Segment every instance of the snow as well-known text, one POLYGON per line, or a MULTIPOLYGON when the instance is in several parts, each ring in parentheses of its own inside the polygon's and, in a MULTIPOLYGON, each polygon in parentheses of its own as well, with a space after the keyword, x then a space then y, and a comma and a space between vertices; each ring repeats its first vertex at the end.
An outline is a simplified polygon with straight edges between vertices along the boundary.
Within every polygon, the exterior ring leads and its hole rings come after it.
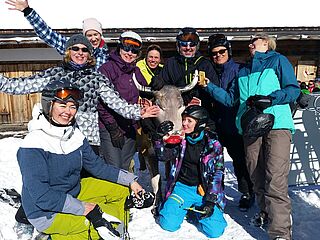
MULTIPOLYGON (((289 187, 289 193, 292 200, 293 226, 293 238, 296 240, 304 239, 305 240, 314 240, 319 239, 320 233, 319 223, 320 213, 320 187, 316 185, 312 186, 296 187, 289 187)), ((236 206, 241 195, 237 190, 237 183, 233 171, 232 163, 226 153, 226 170, 225 187, 228 200, 225 215, 228 225, 223 236, 218 239, 229 240, 235 239, 248 240, 254 239, 265 240, 269 239, 266 232, 262 229, 248 225, 249 218, 258 210, 257 206, 252 207, 248 212, 240 212, 236 206)), ((194 240, 203 240, 207 239, 204 235, 198 232, 194 226, 186 222, 183 222, 181 229, 173 233, 162 230, 156 222, 151 214, 150 209, 144 209, 142 210, 132 209, 133 216, 132 220, 129 224, 129 232, 131 237, 136 240, 168 240, 166 239, 177 240, 185 239, 194 240)), ((16 159, 16 153, 21 141, 20 137, 8 137, 0 140, 0 188, 14 188, 20 193, 22 184, 19 168, 16 159)), ((16 238, 13 228, 15 221, 14 216, 17 210, 8 204, 0 202, 0 240, 15 240, 16 238)), ((139 181, 146 189, 150 190, 150 178, 147 171, 138 171, 139 181)), ((163 174, 164 167, 161 164, 160 168, 163 174)), ((138 166, 137 160, 135 165, 138 166)))

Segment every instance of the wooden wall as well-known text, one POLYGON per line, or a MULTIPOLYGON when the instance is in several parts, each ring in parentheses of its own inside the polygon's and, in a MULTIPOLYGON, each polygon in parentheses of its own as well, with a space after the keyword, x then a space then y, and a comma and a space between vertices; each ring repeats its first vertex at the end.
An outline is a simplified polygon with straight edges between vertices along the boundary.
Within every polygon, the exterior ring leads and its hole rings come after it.
MULTIPOLYGON (((0 93, 0 124, 25 124, 31 119, 32 115, 32 109, 34 104, 40 101, 40 94, 15 95, 11 95, 0 93)), ((0 74, 10 78, 19 77, 29 76, 37 72, 50 67, 57 64, 55 63, 45 63, 41 64, 37 63, 12 63, 8 64, 0 64, 0 74)))

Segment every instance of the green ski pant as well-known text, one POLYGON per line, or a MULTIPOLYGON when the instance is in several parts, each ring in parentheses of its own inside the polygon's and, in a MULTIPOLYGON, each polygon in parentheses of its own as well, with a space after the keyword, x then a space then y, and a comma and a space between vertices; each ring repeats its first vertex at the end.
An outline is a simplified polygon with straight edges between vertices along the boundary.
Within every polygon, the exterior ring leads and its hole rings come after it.
MULTIPOLYGON (((124 220, 124 203, 126 198, 129 194, 129 188, 124 186, 106 181, 93 178, 85 178, 81 180, 81 190, 77 198, 82 201, 96 203, 101 207, 103 211, 118 218, 123 222, 124 220)), ((55 218, 51 226, 43 232, 50 235, 52 240, 79 240, 90 239, 89 234, 93 240, 99 239, 99 236, 97 232, 86 218, 85 216, 79 216, 70 214, 58 213, 55 218)))

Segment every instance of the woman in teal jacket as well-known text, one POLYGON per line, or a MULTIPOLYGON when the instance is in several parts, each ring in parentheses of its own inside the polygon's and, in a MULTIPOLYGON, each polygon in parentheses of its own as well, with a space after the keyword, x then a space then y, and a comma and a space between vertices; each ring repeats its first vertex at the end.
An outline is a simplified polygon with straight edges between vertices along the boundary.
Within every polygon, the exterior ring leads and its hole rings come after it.
POLYGON ((274 51, 276 47, 275 41, 265 34, 259 34, 252 39, 249 45, 249 50, 252 58, 249 64, 240 70, 238 79, 228 92, 209 82, 205 89, 218 101, 228 106, 232 106, 236 101, 240 101, 240 106, 237 115, 236 124, 240 134, 243 133, 241 126, 241 117, 247 109, 249 105, 253 106, 264 113, 269 113, 273 114, 275 118, 272 130, 266 134, 254 140, 244 137, 244 141, 247 165, 251 179, 254 184, 254 191, 257 197, 259 207, 261 211, 251 219, 251 223, 260 227, 269 222, 268 232, 271 239, 291 239, 291 204, 288 195, 288 176, 290 168, 290 147, 292 138, 291 134, 294 133, 294 125, 290 110, 289 103, 294 102, 300 94, 300 89, 291 64, 286 57, 274 51))

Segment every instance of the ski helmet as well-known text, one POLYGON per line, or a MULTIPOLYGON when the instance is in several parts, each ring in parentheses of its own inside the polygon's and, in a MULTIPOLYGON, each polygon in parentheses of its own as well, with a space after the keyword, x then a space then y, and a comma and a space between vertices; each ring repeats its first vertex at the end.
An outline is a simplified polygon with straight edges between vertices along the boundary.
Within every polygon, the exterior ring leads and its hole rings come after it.
POLYGON ((260 111, 254 107, 251 107, 242 115, 241 120, 241 125, 243 133, 243 136, 247 138, 251 138, 251 139, 260 137, 268 133, 272 128, 274 124, 274 120, 275 118, 273 114, 267 114, 260 111))
POLYGON ((188 27, 184 27, 186 28, 182 28, 178 33, 176 39, 177 50, 179 53, 179 49, 182 45, 187 43, 191 45, 189 46, 196 46, 198 51, 200 43, 200 38, 198 33, 196 29, 194 28, 188 27))
POLYGON ((223 34, 214 34, 210 36, 209 35, 208 44, 208 54, 211 55, 212 53, 212 49, 219 46, 225 46, 228 51, 228 53, 229 59, 232 55, 232 51, 231 44, 227 39, 227 37, 223 34))
POLYGON ((58 101, 62 101, 64 102, 71 101, 75 102, 77 106, 79 106, 79 102, 83 97, 83 93, 79 88, 79 87, 74 84, 70 82, 70 80, 64 77, 59 78, 61 79, 55 80, 47 84, 42 91, 41 101, 43 112, 43 113, 48 119, 50 118, 51 110, 53 102, 58 101))
POLYGON ((197 105, 191 105, 187 107, 186 108, 182 113, 181 116, 188 116, 198 121, 194 129, 194 133, 198 133, 205 129, 209 120, 209 115, 206 109, 201 106, 197 105))
POLYGON ((133 53, 138 54, 140 51, 142 47, 142 39, 139 34, 136 33, 132 31, 126 31, 121 34, 119 38, 119 44, 118 46, 126 51, 130 51, 133 53))

